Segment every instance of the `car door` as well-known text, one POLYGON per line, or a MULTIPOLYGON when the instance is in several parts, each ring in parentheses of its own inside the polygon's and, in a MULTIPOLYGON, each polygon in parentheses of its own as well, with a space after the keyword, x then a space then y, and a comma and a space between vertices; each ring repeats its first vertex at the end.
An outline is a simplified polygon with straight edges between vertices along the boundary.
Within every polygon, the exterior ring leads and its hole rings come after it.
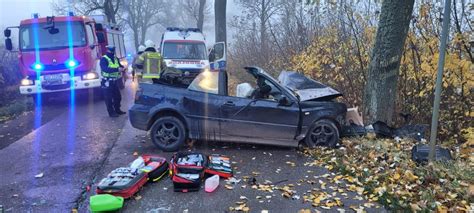
POLYGON ((206 71, 198 75, 188 87, 187 95, 183 99, 183 107, 186 111, 186 115, 190 123, 189 125, 191 138, 196 138, 210 140, 219 140, 220 135, 219 132, 219 122, 220 108, 224 101, 218 93, 218 72, 210 72, 206 71))
POLYGON ((226 62, 226 47, 225 42, 216 42, 218 43, 214 44, 209 54, 210 70, 217 71, 222 70, 226 70, 227 67, 226 62))
POLYGON ((299 118, 299 108, 296 101, 286 104, 280 104, 277 100, 265 99, 261 100, 257 99, 226 96, 224 102, 221 106, 221 130, 223 135, 238 139, 239 140, 249 140, 253 139, 265 141, 293 141, 295 137, 297 130, 299 118))

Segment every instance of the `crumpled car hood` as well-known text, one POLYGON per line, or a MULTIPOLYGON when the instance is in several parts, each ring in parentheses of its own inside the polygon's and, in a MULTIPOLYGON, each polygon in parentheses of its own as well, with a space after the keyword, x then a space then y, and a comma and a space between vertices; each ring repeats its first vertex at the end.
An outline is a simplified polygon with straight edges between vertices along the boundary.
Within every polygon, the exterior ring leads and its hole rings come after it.
POLYGON ((333 99, 337 97, 342 96, 342 93, 338 92, 338 91, 319 82, 309 78, 297 72, 293 71, 282 71, 279 76, 278 79, 281 84, 296 92, 300 97, 300 101, 317 100, 323 99, 328 100, 333 99))

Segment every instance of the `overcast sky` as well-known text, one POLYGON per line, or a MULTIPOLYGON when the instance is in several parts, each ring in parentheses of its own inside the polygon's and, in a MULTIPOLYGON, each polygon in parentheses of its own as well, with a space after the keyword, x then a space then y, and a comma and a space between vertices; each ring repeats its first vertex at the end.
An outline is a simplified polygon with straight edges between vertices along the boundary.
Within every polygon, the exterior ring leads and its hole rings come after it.
POLYGON ((52 14, 51 4, 52 0, 0 0, 0 25, 2 28, 8 26, 17 26, 21 20, 27 18, 31 18, 33 13, 38 13, 42 16, 48 16, 52 14))

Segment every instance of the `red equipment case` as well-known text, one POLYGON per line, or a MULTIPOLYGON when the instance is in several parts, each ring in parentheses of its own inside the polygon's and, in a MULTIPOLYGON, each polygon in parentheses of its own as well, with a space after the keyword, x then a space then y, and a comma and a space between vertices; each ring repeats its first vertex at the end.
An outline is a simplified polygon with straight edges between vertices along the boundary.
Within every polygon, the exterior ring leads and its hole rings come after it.
POLYGON ((233 172, 230 161, 230 158, 224 155, 213 154, 208 156, 208 161, 207 166, 205 169, 205 174, 210 175, 208 176, 214 175, 218 175, 223 178, 229 178, 233 176, 233 172))
POLYGON ((175 193, 176 192, 184 192, 199 191, 204 175, 204 170, 207 164, 207 158, 204 154, 192 152, 179 152, 174 154, 170 161, 170 174, 172 178, 175 193))
POLYGON ((143 160, 145 166, 139 169, 137 174, 133 174, 131 171, 133 169, 126 167, 118 168, 113 171, 105 178, 99 183, 96 190, 97 194, 110 194, 115 196, 119 196, 127 199, 131 197, 138 192, 140 188, 144 186, 148 182, 154 182, 159 180, 166 176, 168 169, 169 165, 165 158, 159 156, 153 155, 142 155, 143 160), (126 184, 118 185, 113 185, 121 181, 125 182, 128 181, 126 184))
POLYGON ((147 181, 147 177, 146 173, 140 172, 135 177, 131 178, 132 177, 126 179, 130 181, 127 184, 118 186, 112 185, 118 182, 113 180, 113 178, 118 178, 125 179, 125 176, 116 175, 113 173, 120 169, 126 170, 131 168, 118 168, 110 173, 107 178, 104 178, 98 185, 96 190, 97 194, 110 194, 115 196, 119 196, 127 199, 133 196, 147 181))
POLYGON ((148 181, 151 182, 155 182, 160 180, 165 177, 168 173, 169 165, 166 159, 166 158, 161 157, 156 155, 142 155, 142 159, 143 157, 145 164, 145 168, 141 170, 147 172, 148 176, 148 181))

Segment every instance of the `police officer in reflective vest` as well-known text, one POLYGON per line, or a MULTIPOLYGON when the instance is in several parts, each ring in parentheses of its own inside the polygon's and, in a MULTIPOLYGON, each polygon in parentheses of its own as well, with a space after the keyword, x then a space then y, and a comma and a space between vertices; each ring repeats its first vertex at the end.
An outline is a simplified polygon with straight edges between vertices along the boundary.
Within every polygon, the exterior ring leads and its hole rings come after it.
POLYGON ((120 64, 119 60, 115 55, 115 47, 110 45, 106 47, 108 52, 101 58, 100 63, 102 79, 101 83, 101 87, 103 91, 106 105, 108 113, 110 117, 117 117, 120 115, 127 114, 121 110, 120 108, 121 104, 121 95, 120 90, 118 86, 118 80, 120 76, 120 69, 124 67, 120 64))
POLYGON ((161 70, 163 70, 166 66, 163 61, 161 54, 156 51, 154 42, 148 39, 145 43, 145 47, 146 47, 145 51, 140 55, 134 65, 138 68, 143 70, 142 78, 145 79, 152 79, 154 83, 155 82, 160 78, 161 70))

